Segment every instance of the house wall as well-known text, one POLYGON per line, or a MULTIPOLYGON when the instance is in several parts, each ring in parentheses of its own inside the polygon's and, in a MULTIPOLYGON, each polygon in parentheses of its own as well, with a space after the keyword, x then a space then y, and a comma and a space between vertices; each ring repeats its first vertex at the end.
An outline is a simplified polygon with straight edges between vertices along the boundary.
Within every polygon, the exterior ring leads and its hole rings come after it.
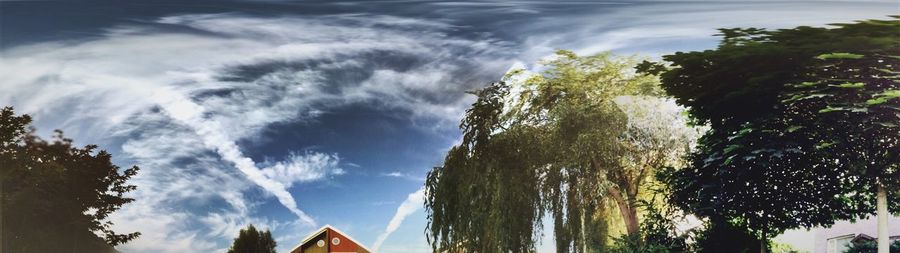
POLYGON ((331 244, 330 247, 330 252, 355 252, 359 253, 364 251, 361 247, 348 238, 341 234, 332 232, 333 233, 329 233, 329 243, 331 243, 334 238, 340 239, 340 243, 337 245, 331 244))
POLYGON ((310 240, 307 244, 302 246, 295 251, 290 253, 329 253, 327 242, 324 247, 320 247, 316 244, 319 240, 328 241, 327 233, 322 233, 322 234, 310 240))
MULTIPOLYGON (((854 223, 847 221, 839 221, 829 228, 819 228, 815 229, 815 240, 814 253, 827 253, 827 239, 850 234, 857 235, 861 233, 874 237, 877 237, 877 221, 874 216, 867 219, 857 221, 854 223)), ((891 237, 900 236, 900 216, 893 216, 888 219, 889 234, 891 237)))

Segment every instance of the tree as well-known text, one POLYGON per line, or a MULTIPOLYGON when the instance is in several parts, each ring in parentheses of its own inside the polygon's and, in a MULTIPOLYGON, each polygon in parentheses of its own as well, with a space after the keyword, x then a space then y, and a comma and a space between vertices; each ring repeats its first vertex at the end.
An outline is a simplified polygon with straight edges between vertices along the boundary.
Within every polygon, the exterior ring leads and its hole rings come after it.
POLYGON ((276 242, 274 240, 269 230, 263 231, 259 231, 251 224, 246 228, 240 230, 238 237, 235 238, 231 247, 229 248, 228 253, 275 253, 276 242))
MULTIPOLYGON (((898 197, 898 132, 896 122, 900 121, 897 74, 900 66, 897 62, 900 20, 878 21, 871 20, 850 24, 835 24, 836 28, 801 27, 771 31, 756 29, 723 29, 724 40, 717 49, 663 56, 674 68, 662 71, 662 86, 683 105, 688 106, 695 122, 709 124, 712 129, 701 138, 699 150, 691 155, 691 166, 676 171, 666 180, 675 190, 673 196, 679 206, 702 216, 723 218, 732 225, 746 229, 763 239, 792 228, 834 224, 834 220, 862 218, 875 212, 877 192, 890 192, 891 197, 880 202, 900 203, 898 197)), ((658 65, 644 64, 642 71, 660 71, 658 65)), ((900 212, 900 205, 891 205, 891 212, 900 212)))
MULTIPOLYGON (((803 118, 803 122, 790 122, 798 129, 794 131, 811 137, 818 141, 815 148, 822 152, 826 162, 846 173, 850 178, 844 185, 855 196, 867 196, 859 209, 867 213, 877 212, 880 250, 886 252, 889 244, 887 230, 888 202, 895 203, 891 208, 894 213, 900 213, 900 208, 896 204, 900 203, 900 124, 900 44, 890 47, 873 49, 861 52, 824 54, 817 57, 820 61, 809 76, 809 81, 791 85, 793 89, 785 95, 786 111, 792 115, 791 119, 803 118), (873 210, 872 202, 877 202, 873 210), (821 127, 807 129, 812 126, 821 127)), ((900 30, 900 21, 892 26, 900 30)))
POLYGON ((595 239, 605 240, 604 217, 595 214, 604 212, 607 201, 614 201, 629 234, 638 235, 639 223, 638 207, 642 184, 653 178, 654 170, 662 166, 677 166, 681 156, 690 146, 691 132, 697 132, 676 123, 685 121, 675 107, 665 110, 666 101, 655 97, 660 93, 655 76, 635 74, 632 69, 636 63, 634 59, 613 57, 608 53, 584 57, 560 50, 555 59, 545 62, 547 70, 538 74, 515 72, 506 77, 504 81, 474 92, 478 99, 467 112, 460 126, 463 131, 463 142, 449 150, 442 167, 430 171, 426 183, 427 192, 426 206, 429 217, 428 235, 434 250, 477 252, 526 252, 534 250, 534 242, 541 229, 541 218, 548 214, 553 220, 557 251, 585 252, 595 239))
POLYGON ((118 234, 111 230, 112 223, 106 219, 109 215, 134 199, 124 197, 125 193, 135 190, 135 186, 127 184, 127 180, 137 173, 137 167, 122 170, 111 162, 111 155, 105 151, 96 151, 97 146, 73 147, 72 140, 64 137, 61 131, 57 131, 52 141, 45 141, 34 135, 34 128, 27 128, 32 119, 27 115, 16 116, 12 108, 7 107, 0 110, 0 184, 2 195, 2 252, 100 252, 111 251, 113 246, 125 243, 138 237, 141 233, 118 234))

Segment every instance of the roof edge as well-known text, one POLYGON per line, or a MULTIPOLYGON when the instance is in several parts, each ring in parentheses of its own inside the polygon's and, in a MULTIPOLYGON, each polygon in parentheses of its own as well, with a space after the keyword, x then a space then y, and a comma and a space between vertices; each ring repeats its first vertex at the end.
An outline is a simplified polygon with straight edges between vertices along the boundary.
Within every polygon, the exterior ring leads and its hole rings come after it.
POLYGON ((371 253, 375 253, 374 252, 361 243, 342 231, 335 228, 329 224, 327 224, 322 227, 318 229, 303 239, 298 245, 291 249, 291 253, 292 252, 298 249, 308 242, 312 239, 324 232, 330 229, 340 234, 354 243, 371 253))

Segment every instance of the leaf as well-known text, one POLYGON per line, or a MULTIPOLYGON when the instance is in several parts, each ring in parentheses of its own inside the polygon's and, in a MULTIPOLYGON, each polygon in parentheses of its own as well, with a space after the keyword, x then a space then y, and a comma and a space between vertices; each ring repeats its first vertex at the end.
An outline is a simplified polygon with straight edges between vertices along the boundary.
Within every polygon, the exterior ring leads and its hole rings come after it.
POLYGON ((899 126, 899 125, 895 123, 883 122, 876 122, 876 124, 886 127, 891 128, 895 128, 899 126))
POLYGON ((820 142, 819 144, 814 147, 817 149, 822 149, 827 148, 833 145, 839 143, 837 142, 820 142))
POLYGON ((900 72, 891 70, 889 69, 879 69, 881 68, 875 70, 885 73, 892 74, 900 74, 900 72))
POLYGON ((793 84, 792 86, 796 88, 803 88, 812 87, 817 85, 821 83, 819 82, 803 82, 799 84, 793 84))
POLYGON ((845 88, 862 88, 866 85, 863 83, 860 82, 856 83, 844 83, 836 85, 828 85, 832 87, 845 88))
POLYGON ((900 98, 900 90, 887 90, 882 93, 877 95, 878 96, 882 96, 890 98, 900 98))
POLYGON ((892 99, 899 98, 900 98, 900 90, 887 90, 887 91, 874 95, 877 97, 867 100, 866 103, 868 105, 876 105, 884 103, 892 99))
POLYGON ((862 107, 834 107, 828 106, 827 108, 819 110, 818 112, 821 113, 825 113, 839 111, 860 112, 868 112, 868 108, 862 107))
POLYGON ((867 100, 866 103, 868 105, 876 105, 884 103, 888 101, 890 99, 885 98, 881 97, 883 98, 876 98, 867 100))
POLYGON ((790 132, 794 132, 802 128, 805 128, 802 126, 790 126, 787 130, 790 134, 790 132))
POLYGON ((730 156, 724 161, 724 165, 728 165, 732 163, 735 156, 733 155, 731 156, 730 156))
POLYGON ((798 94, 788 99, 782 100, 782 102, 786 102, 784 103, 796 101, 810 99, 815 98, 830 97, 834 95, 828 94, 812 94, 804 96, 798 94))
POLYGON ((822 113, 826 113, 831 112, 843 110, 840 108, 831 107, 829 106, 828 108, 822 109, 817 112, 822 113))
POLYGON ((823 54, 816 57, 816 58, 821 60, 834 59, 860 59, 864 57, 864 55, 855 54, 849 53, 830 53, 828 54, 823 54))
POLYGON ((724 154, 727 154, 742 147, 741 145, 730 145, 723 150, 724 154))

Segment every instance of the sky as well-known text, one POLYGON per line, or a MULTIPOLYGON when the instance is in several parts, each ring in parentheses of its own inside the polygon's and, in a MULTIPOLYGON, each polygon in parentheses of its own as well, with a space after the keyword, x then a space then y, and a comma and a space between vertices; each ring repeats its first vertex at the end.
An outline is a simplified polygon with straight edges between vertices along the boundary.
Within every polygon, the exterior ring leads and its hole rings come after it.
MULTIPOLYGON (((272 230, 280 252, 289 252, 305 235, 329 223, 371 248, 385 253, 430 252, 424 233, 427 222, 422 203, 424 178, 431 168, 440 165, 445 152, 461 139, 458 123, 473 97, 464 93, 498 79, 513 66, 529 69, 557 49, 568 49, 584 55, 606 51, 651 58, 670 53, 714 48, 717 43, 716 28, 733 27, 788 28, 801 25, 817 26, 863 19, 876 19, 900 13, 897 1, 663 1, 635 0, 609 1, 484 1, 462 2, 400 1, 177 0, 0 0, 0 106, 14 106, 17 112, 33 115, 38 133, 45 137, 58 128, 81 145, 97 144, 112 153, 118 166, 138 165, 142 170, 130 181, 139 187, 129 195, 137 199, 110 217, 119 233, 141 231, 141 238, 117 248, 124 252, 222 252, 241 228, 249 223, 272 230)), ((786 240, 811 248, 811 238, 799 234, 786 240)), ((552 245, 546 237, 539 250, 551 253, 552 245)))

